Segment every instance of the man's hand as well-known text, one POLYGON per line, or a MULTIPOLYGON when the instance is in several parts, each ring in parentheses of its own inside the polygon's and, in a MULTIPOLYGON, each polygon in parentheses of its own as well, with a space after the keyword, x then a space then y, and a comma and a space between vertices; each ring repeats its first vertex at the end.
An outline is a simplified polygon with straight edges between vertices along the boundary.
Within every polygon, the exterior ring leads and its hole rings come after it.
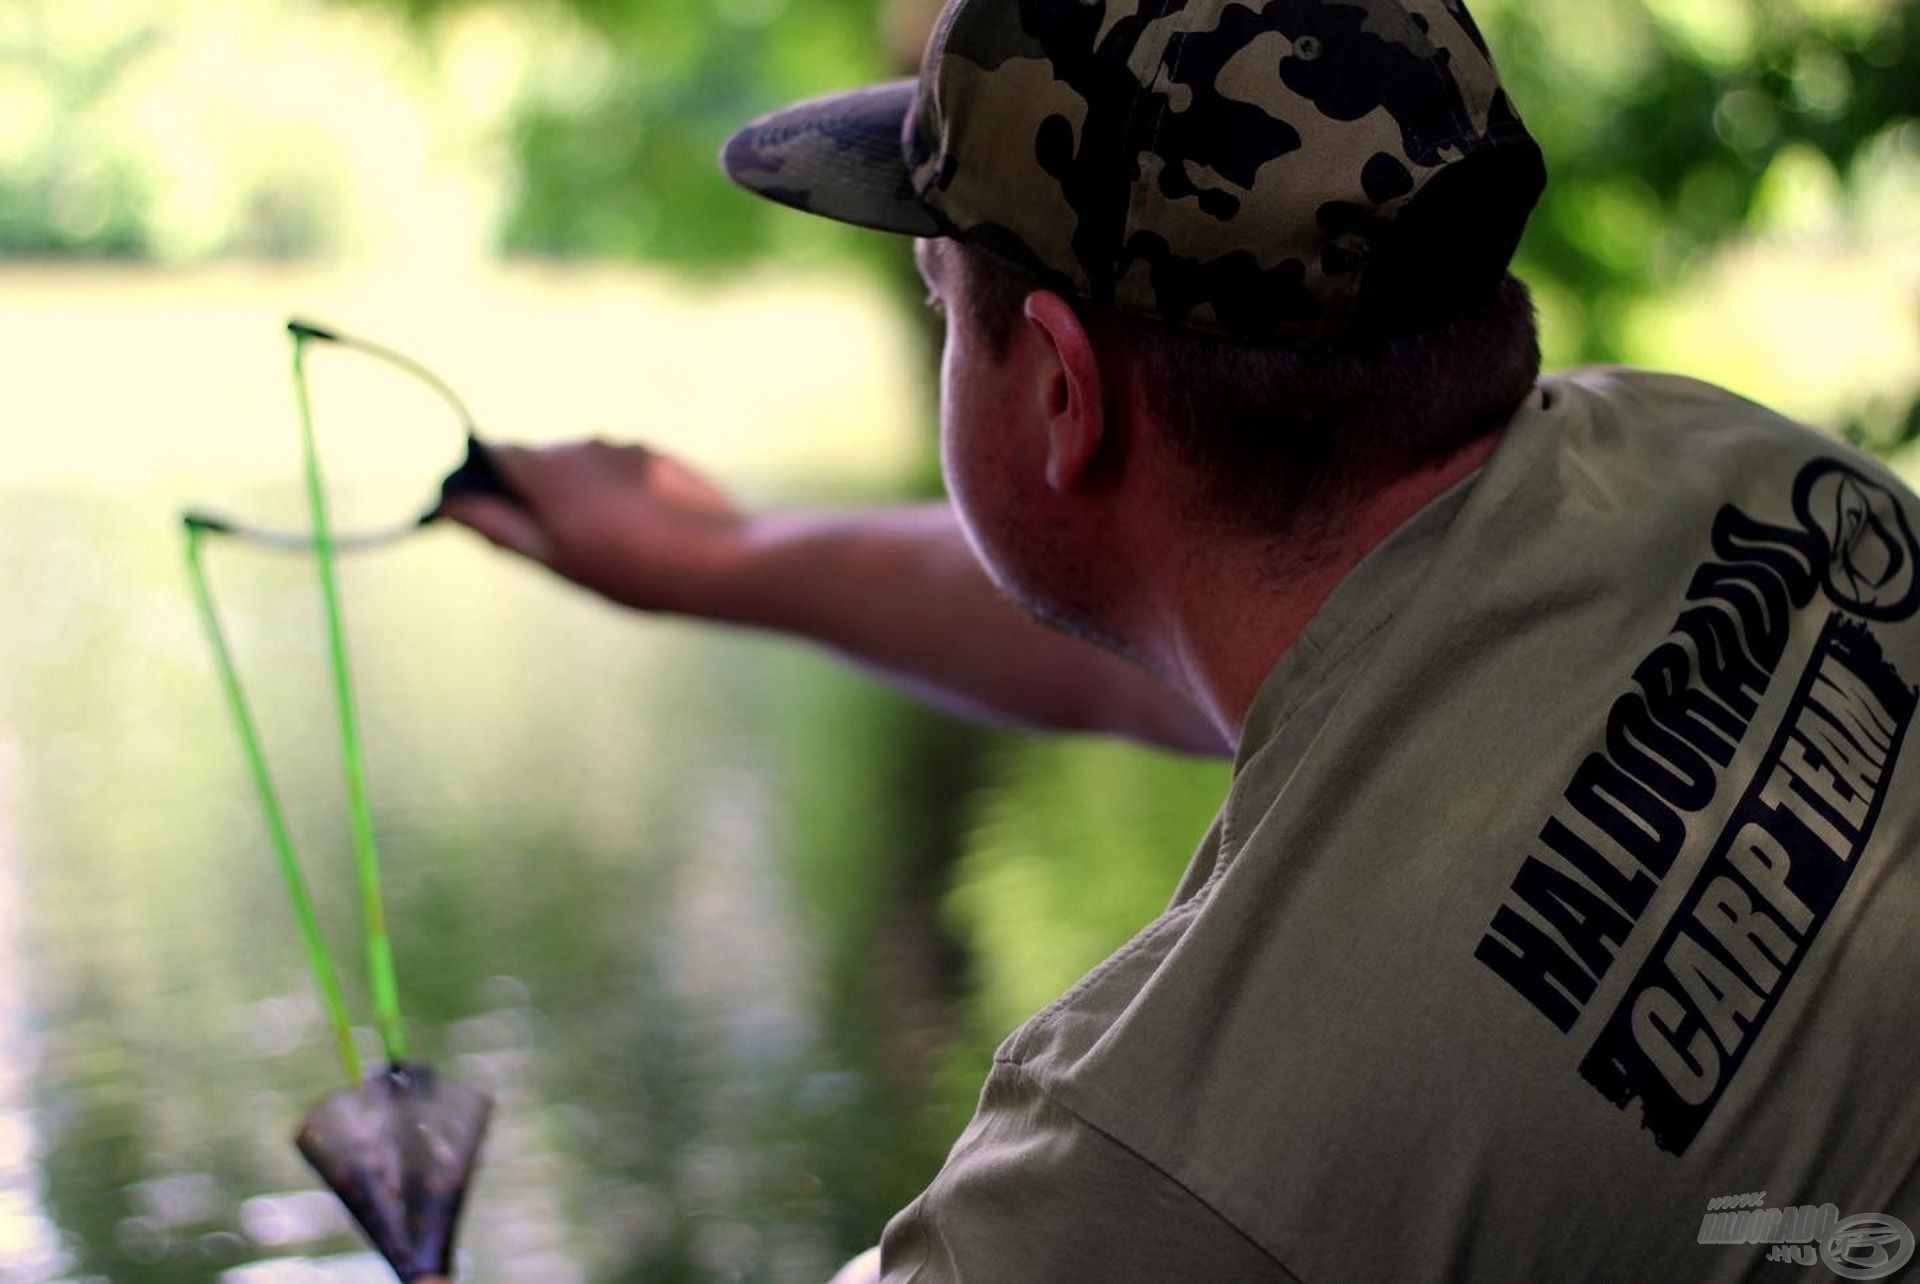
POLYGON ((496 446, 490 448, 499 469, 525 504, 466 494, 449 499, 441 511, 496 544, 542 564, 578 584, 618 602, 644 610, 707 614, 713 610, 711 590, 737 549, 746 520, 723 491, 680 461, 638 445, 616 445, 593 439, 541 449, 496 446))

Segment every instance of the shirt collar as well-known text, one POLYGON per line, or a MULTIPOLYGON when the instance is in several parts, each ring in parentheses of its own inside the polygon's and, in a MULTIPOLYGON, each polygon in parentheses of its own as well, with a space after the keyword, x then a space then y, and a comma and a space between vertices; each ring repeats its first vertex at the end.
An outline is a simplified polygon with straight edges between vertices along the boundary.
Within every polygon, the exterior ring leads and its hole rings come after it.
POLYGON ((1450 525, 1482 470, 1476 469, 1442 492, 1394 530, 1342 579, 1296 640, 1263 681, 1247 713, 1234 766, 1235 777, 1275 737, 1303 698, 1311 693, 1337 661, 1389 620, 1450 525))

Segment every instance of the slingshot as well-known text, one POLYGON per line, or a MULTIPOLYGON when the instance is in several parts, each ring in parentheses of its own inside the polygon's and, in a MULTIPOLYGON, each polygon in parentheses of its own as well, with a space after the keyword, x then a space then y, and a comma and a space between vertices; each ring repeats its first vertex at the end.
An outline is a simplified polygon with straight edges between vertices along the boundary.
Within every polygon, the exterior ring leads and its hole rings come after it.
POLYGON ((301 438, 309 532, 276 530, 201 511, 184 513, 187 564, 195 598, 312 970, 350 1086, 323 1099, 306 1117, 295 1143, 403 1281, 441 1281, 450 1275, 454 1232, 492 1106, 487 1094, 440 1077, 429 1064, 408 1058, 380 878, 335 565, 336 555, 389 544, 433 521, 449 494, 478 492, 515 498, 476 434, 470 413, 443 380, 398 352, 301 321, 288 322, 301 438), (385 1064, 367 1074, 353 1042, 346 1004, 214 601, 202 554, 203 540, 216 534, 271 549, 314 555, 322 595, 372 995, 385 1064), (386 529, 338 536, 332 529, 318 460, 305 355, 309 343, 340 344, 400 369, 431 388, 452 407, 466 433, 466 458, 442 483, 440 496, 416 518, 386 529))

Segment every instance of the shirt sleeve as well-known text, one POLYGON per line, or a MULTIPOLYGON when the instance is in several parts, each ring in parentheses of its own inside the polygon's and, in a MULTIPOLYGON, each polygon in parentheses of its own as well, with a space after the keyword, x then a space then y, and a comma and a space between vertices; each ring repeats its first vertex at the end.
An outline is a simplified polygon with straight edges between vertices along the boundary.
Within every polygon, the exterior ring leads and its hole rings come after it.
POLYGON ((945 1281, 1054 1284, 1064 1280, 1139 1281, 1219 1280, 1299 1284, 1276 1260, 1167 1174, 1054 1100, 1019 1066, 998 1062, 987 1080, 978 1110, 931 1185, 888 1225, 882 1243, 883 1284, 938 1284, 945 1281))

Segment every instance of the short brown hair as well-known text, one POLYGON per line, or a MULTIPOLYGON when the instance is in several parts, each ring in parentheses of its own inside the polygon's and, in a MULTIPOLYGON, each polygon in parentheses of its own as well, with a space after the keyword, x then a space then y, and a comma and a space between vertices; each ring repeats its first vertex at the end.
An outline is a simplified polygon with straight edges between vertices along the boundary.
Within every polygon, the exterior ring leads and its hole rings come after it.
MULTIPOLYGON (((1197 497, 1211 515, 1249 534, 1279 534, 1334 516, 1327 501, 1386 483, 1503 425, 1527 396, 1539 374, 1540 354, 1533 302, 1523 282, 1508 274, 1490 294, 1465 306, 1449 323, 1422 333, 1333 350, 1264 346, 1129 316, 1075 299, 1083 325, 1139 379, 1149 405, 1199 482, 1197 497)), ((1033 284, 996 260, 957 242, 971 318, 997 358, 1006 355, 1033 284)))

